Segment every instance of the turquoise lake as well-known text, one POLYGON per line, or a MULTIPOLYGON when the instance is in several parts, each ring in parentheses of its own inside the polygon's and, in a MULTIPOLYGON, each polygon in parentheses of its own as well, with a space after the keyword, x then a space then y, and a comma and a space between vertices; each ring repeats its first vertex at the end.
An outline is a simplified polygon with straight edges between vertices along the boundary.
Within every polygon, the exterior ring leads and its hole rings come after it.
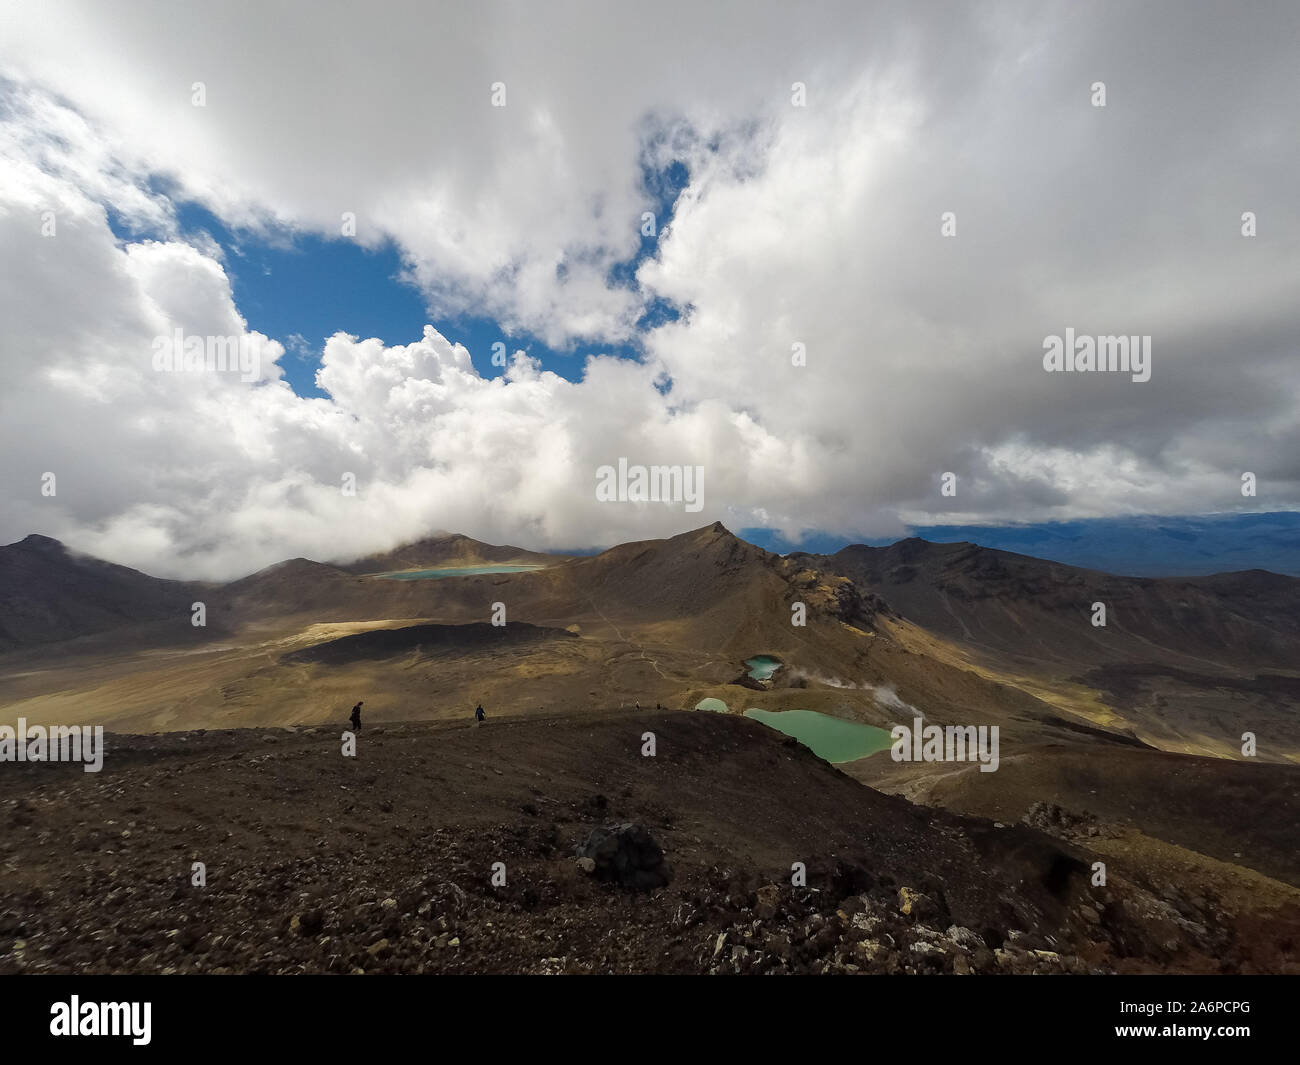
POLYGON ((749 669, 748 677, 755 680, 769 680, 781 667, 781 663, 775 659, 764 655, 760 655, 744 661, 744 663, 749 669))
POLYGON ((752 708, 744 711, 744 716, 760 722, 797 739, 820 757, 832 763, 848 762, 889 749, 894 741, 887 730, 846 720, 809 710, 770 711, 752 708))

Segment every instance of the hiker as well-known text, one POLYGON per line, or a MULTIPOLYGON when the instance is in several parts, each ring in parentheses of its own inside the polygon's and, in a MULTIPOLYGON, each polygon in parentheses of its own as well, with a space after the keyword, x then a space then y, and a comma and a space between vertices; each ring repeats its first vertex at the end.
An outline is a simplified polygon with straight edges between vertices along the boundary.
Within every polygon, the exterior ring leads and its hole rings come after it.
POLYGON ((359 701, 352 709, 350 719, 353 730, 359 730, 361 726, 360 712, 363 702, 359 701))
POLYGON ((476 723, 481 723, 485 718, 485 713, 480 703, 476 708, 474 715, 476 723))

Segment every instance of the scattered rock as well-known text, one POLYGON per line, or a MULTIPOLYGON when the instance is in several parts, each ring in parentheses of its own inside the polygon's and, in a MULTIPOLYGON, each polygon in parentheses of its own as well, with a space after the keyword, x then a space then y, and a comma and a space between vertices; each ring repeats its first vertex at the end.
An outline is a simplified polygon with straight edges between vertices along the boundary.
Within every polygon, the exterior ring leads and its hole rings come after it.
POLYGON ((665 886, 670 882, 672 874, 660 846, 643 825, 632 823, 623 823, 593 830, 576 851, 579 860, 586 858, 594 863, 594 875, 599 879, 614 882, 624 887, 639 890, 649 890, 665 886))
POLYGON ((979 934, 968 928, 954 925, 947 930, 947 938, 950 942, 961 950, 969 953, 973 953, 986 947, 984 940, 979 934))
POLYGON ((922 919, 933 916, 938 915, 938 905, 927 895, 908 887, 901 887, 898 892, 898 904, 899 912, 906 916, 922 919))
POLYGON ((781 888, 775 885, 768 885, 759 889, 756 894, 756 901, 754 909, 755 915, 761 920, 769 920, 776 916, 781 897, 781 888))

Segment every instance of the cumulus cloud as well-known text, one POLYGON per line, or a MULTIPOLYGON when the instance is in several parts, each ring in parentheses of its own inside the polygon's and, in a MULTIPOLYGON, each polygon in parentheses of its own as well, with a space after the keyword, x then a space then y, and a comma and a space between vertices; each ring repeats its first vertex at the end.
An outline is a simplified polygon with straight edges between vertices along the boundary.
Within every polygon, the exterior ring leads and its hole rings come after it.
POLYGON ((575 547, 667 534, 717 518, 733 524, 889 536, 910 522, 1036 520, 1125 513, 1194 513, 1240 507, 1239 473, 1256 472, 1267 510, 1300 506, 1300 414, 1297 410, 1297 70, 1287 51, 1300 23, 1294 7, 1262 5, 1228 16, 1212 5, 787 5, 668 5, 648 18, 621 5, 396 5, 384 13, 310 5, 271 20, 254 11, 57 3, 7 8, 0 46, 0 289, 3 539, 38 529, 117 560, 169 575, 230 577, 290 555, 347 557, 445 528, 532 547, 575 547), (593 358, 576 384, 519 352, 504 377, 485 379, 434 327, 398 346, 338 333, 326 342, 317 379, 328 398, 299 398, 281 377, 279 344, 249 332, 215 245, 184 242, 166 189, 202 203, 251 239, 287 230, 337 236, 343 211, 356 214, 361 243, 395 242, 436 323, 469 312, 562 349, 576 341, 642 345, 643 359, 593 358), (618 460, 705 466, 705 511, 595 501, 595 469, 618 460), (1043 373, 1042 338, 1064 331, 1152 335, 1153 378, 1043 373), (149 363, 153 339, 175 330, 256 339, 265 355, 254 382, 228 374, 157 374, 149 363), (642 211, 658 209, 644 174, 678 161, 690 176, 671 220, 630 286, 612 275, 638 254, 642 211), (682 307, 681 318, 646 330, 636 324, 653 299, 682 307), (108 212, 152 239, 118 240, 108 212), (1241 212, 1257 212, 1259 236, 1241 237, 1241 212), (1107 107, 1090 106, 1090 85, 1107 82, 1107 107), (41 473, 58 473, 57 496, 40 495, 41 473), (942 472, 957 473, 957 496, 939 494, 942 472), (193 82, 205 83, 207 107, 190 106, 193 82), (942 213, 956 215, 956 237, 940 235, 942 213), (58 237, 42 236, 44 211, 57 218, 58 237), (793 83, 806 85, 807 107, 792 106, 793 83), (508 105, 490 106, 499 80, 508 105))

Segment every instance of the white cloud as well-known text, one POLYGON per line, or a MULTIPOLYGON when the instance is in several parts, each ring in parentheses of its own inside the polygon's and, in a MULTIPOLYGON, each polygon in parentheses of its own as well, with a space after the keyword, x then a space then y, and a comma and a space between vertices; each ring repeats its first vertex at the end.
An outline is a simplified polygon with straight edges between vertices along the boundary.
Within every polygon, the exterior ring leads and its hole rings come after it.
POLYGON ((224 10, 60 4, 5 8, 0 71, 15 80, 0 112, 0 285, 4 539, 39 530, 154 572, 228 577, 293 554, 321 557, 373 550, 441 528, 532 546, 574 547, 670 533, 706 521, 889 535, 905 521, 1031 520, 1115 513, 1201 512, 1239 506, 1239 472, 1259 473, 1268 510, 1300 505, 1297 333, 1296 70, 1287 53, 1298 15, 1274 8, 1226 22, 1211 11, 1142 7, 824 5, 811 9, 696 4, 645 15, 608 5, 425 7, 317 9, 277 21, 224 10), (595 358, 577 385, 520 356, 504 379, 480 379, 465 352, 432 330, 402 346, 338 334, 326 342, 318 381, 329 399, 297 398, 270 361, 256 384, 213 375, 158 375, 148 368, 151 339, 172 330, 236 336, 247 332, 215 244, 182 244, 160 176, 236 225, 337 234, 342 211, 356 212, 361 242, 395 239, 436 320, 466 310, 556 345, 627 340, 648 297, 669 298, 690 313, 646 336, 646 362, 595 358), (705 512, 595 503, 595 468, 618 459, 706 466, 705 512), (1153 335, 1153 380, 1043 374, 1041 339, 1065 329, 1153 335), (634 290, 606 283, 610 267, 635 255, 646 196, 641 166, 686 162, 692 180, 634 290), (106 208, 158 240, 121 244, 108 228, 106 208), (1088 106, 1088 85, 1109 79, 1108 108, 1088 106), (62 471, 55 501, 37 491, 44 470, 62 471), (1261 236, 1241 238, 1239 215, 1257 211, 1261 236), (958 473, 958 498, 938 495, 940 472, 958 473), (939 236, 941 212, 957 213, 958 237, 939 236), (489 86, 506 81, 508 107, 490 107, 489 86), (792 82, 808 83, 808 107, 790 106, 792 82), (55 211, 58 237, 40 236, 41 211, 55 211), (206 82, 208 106, 190 106, 191 83, 206 82), (338 491, 344 471, 362 486, 355 500, 338 491), (806 345, 807 367, 790 366, 793 343, 806 345))

